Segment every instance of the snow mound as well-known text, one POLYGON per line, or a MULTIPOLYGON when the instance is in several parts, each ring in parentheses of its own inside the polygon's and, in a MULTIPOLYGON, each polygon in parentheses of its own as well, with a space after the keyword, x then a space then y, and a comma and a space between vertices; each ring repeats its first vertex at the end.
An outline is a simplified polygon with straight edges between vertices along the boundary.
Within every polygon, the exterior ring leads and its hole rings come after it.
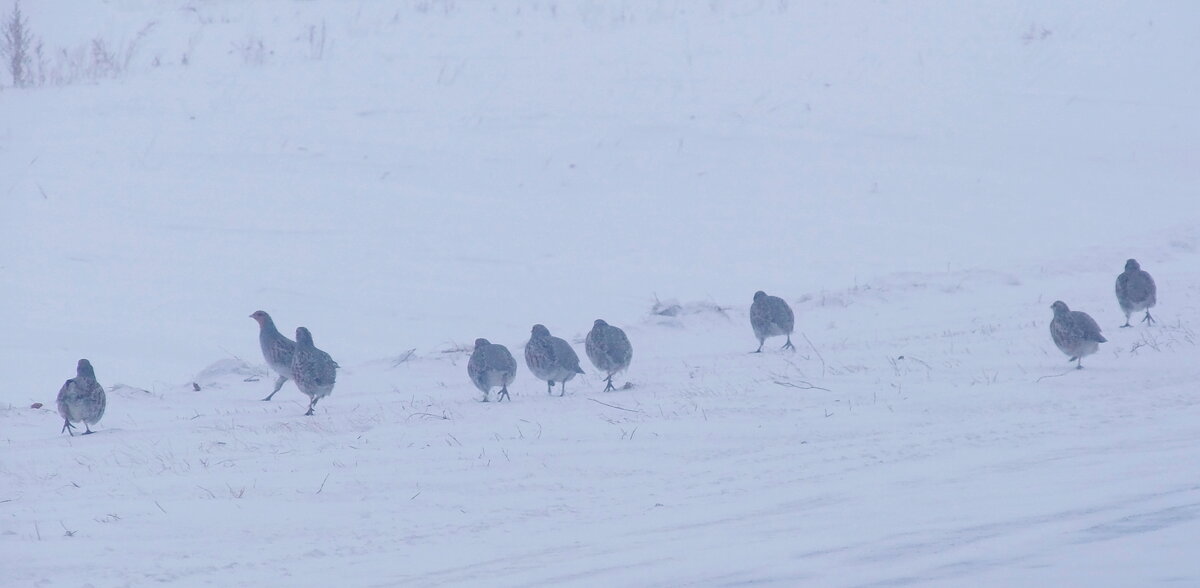
POLYGON ((193 378, 194 384, 199 385, 202 389, 207 387, 220 388, 225 388, 236 382, 253 382, 269 377, 270 373, 265 365, 254 365, 238 358, 227 358, 216 361, 203 369, 193 378))

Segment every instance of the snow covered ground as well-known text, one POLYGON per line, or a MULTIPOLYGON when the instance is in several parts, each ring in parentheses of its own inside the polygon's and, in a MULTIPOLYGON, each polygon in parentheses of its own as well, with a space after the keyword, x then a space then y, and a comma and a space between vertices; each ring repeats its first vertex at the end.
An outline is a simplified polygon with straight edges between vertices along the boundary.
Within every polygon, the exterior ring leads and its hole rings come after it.
POLYGON ((1196 317, 1200 315, 1200 110, 1200 7, 1179 3, 1037 3, 446 1, 373 2, 145 0, 86 4, 47 0, 22 5, 64 85, 0 89, 0 367, 0 585, 534 585, 1095 586, 1200 585, 1200 562, 1192 552, 1200 527, 1200 366, 1196 317), (521 363, 510 403, 478 403, 462 348, 479 336, 507 345, 517 357, 535 322, 577 346, 596 317, 627 329, 635 349, 629 388, 606 394, 595 370, 568 384, 566 398, 549 397, 521 363), (303 324, 343 367, 334 394, 305 419, 306 399, 289 382, 273 403, 251 311, 267 309, 286 334, 303 324), (53 397, 80 357, 90 358, 109 393, 108 412, 92 437, 61 436, 53 397), (1097 318, 1109 340, 1075 372, 1049 339, 1050 303, 1059 298, 1097 318), (747 307, 756 289, 786 298, 797 312, 796 352, 754 354, 747 307), (1159 281, 1158 326, 1122 329, 1112 281, 1132 256, 1159 281), (120 56, 121 71, 97 76, 93 38, 120 56))

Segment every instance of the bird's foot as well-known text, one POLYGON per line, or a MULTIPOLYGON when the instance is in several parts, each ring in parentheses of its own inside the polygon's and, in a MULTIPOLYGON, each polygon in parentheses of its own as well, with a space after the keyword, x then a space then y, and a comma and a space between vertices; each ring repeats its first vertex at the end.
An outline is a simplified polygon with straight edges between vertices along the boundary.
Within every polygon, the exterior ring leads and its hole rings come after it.
POLYGON ((1077 356, 1073 356, 1068 359, 1068 362, 1074 362, 1079 360, 1080 358, 1077 356))
POLYGON ((94 432, 89 429, 82 433, 82 435, 88 435, 96 433, 94 432))
POLYGON ((1133 326, 1128 321, 1123 325, 1120 326, 1120 328, 1128 328, 1133 326))
POLYGON ((64 426, 60 432, 68 432, 72 436, 74 436, 73 430, 76 428, 68 421, 64 419, 64 426))
POLYGON ((606 381, 606 386, 604 390, 604 392, 616 391, 614 390, 617 389, 613 386, 611 375, 606 381))
POLYGON ((508 389, 502 389, 499 393, 497 402, 500 402, 506 399, 511 402, 511 399, 507 390, 508 389))
POLYGON ((488 403, 489 401, 489 400, 488 396, 483 397, 485 398, 480 399, 480 402, 483 403, 488 403))
POLYGON ((1076 366, 1077 371, 1083 369, 1081 363, 1076 366))
POLYGON ((790 337, 785 344, 785 345, 781 347, 781 349, 788 350, 794 350, 795 348, 793 344, 790 340, 790 337))
POLYGON ((310 406, 307 411, 304 415, 305 416, 310 416, 314 415, 314 407, 310 406))
POLYGON ((1141 322, 1146 323, 1151 326, 1155 324, 1156 320, 1151 316, 1149 312, 1147 312, 1145 316, 1141 322))

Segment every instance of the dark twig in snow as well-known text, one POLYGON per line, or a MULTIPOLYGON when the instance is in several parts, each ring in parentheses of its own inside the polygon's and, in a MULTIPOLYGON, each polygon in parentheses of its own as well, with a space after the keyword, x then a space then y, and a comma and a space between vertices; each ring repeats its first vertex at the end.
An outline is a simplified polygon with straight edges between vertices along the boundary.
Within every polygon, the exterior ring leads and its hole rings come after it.
POLYGON ((244 361, 239 356, 231 352, 225 348, 221 346, 218 346, 218 350, 219 349, 238 361, 244 361))
POLYGON ((613 408, 629 412, 640 413, 643 411, 634 409, 630 409, 618 406, 600 401, 595 399, 589 398, 591 401, 613 408))
POLYGON ((423 412, 415 413, 409 415, 408 419, 419 416, 427 417, 442 420, 450 420, 448 416, 445 412, 441 415, 423 412))
MULTIPOLYGON (((538 428, 537 439, 540 439, 542 435, 542 427, 540 422, 532 422, 525 419, 519 419, 523 422, 537 425, 538 428)), ((521 438, 524 438, 523 433, 521 438)), ((520 429, 518 425, 518 432, 520 429)))
POLYGON ((167 512, 165 510, 157 500, 154 501, 154 502, 161 512, 162 511, 165 515, 167 512))
POLYGON ((1042 376, 1037 379, 1035 383, 1042 381, 1044 379, 1050 378, 1061 377, 1072 373, 1072 371, 1066 371, 1061 373, 1042 376))
POLYGON ((917 362, 923 366, 930 372, 933 368, 926 362, 915 357, 909 356, 902 356, 897 357, 898 360, 903 360, 905 359, 917 362))
POLYGON ((808 344, 820 361, 822 366, 822 377, 825 377, 826 373, 826 365, 825 361, 823 357, 819 351, 803 331, 801 335, 808 344))
POLYGON ((807 382, 802 381, 800 384, 789 382, 775 380, 774 383, 781 386, 790 387, 805 390, 813 389, 831 392, 829 389, 813 385, 807 382))
POLYGON ((327 481, 330 476, 331 475, 327 473, 318 489, 315 494, 319 494, 322 492, 325 485, 327 481))
POLYGON ((415 355, 415 348, 411 348, 403 353, 399 356, 393 361, 393 367, 397 367, 411 360, 415 355))

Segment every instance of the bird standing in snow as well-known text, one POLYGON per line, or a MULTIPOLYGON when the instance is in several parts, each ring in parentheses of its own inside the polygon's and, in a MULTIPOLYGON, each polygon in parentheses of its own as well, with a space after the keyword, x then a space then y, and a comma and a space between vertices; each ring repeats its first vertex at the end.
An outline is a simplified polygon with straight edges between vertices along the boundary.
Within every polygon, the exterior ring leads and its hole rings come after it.
POLYGON ((772 336, 787 335, 787 340, 782 349, 795 349, 789 337, 794 327, 794 315, 792 310, 782 298, 771 296, 760 290, 755 293, 750 311, 750 319, 754 332, 760 343, 759 347, 754 353, 761 352, 765 339, 772 336))
POLYGON ((1094 319, 1086 313, 1079 311, 1071 311, 1063 301, 1055 301, 1052 305, 1054 317, 1050 325, 1052 338, 1058 348, 1072 360, 1077 362, 1077 369, 1082 369, 1081 361, 1082 357, 1095 353, 1098 349, 1098 344, 1108 341, 1101 334, 1100 328, 1094 319))
POLYGON ((1152 325, 1156 322, 1150 314, 1149 309, 1156 305, 1156 285, 1149 273, 1141 269, 1139 263, 1134 259, 1128 259, 1125 265, 1125 271, 1117 277, 1115 289, 1119 304, 1127 319, 1122 328, 1131 327, 1129 320, 1132 313, 1145 310, 1146 314, 1141 322, 1146 322, 1152 325))
POLYGON ((515 378, 517 363, 507 348, 499 344, 491 344, 487 339, 479 338, 475 341, 474 349, 467 366, 468 375, 474 384, 484 395, 482 402, 488 402, 491 388, 498 386, 502 387, 498 394, 498 401, 511 400, 507 387, 515 378))
POLYGON ((278 331, 269 314, 261 309, 249 316, 257 321, 260 327, 260 345, 264 358, 268 364, 278 375, 272 392, 262 401, 270 401, 274 395, 278 392, 286 381, 292 378, 292 366, 296 343, 287 338, 278 331))
POLYGON ((538 378, 548 382, 548 394, 552 393, 554 382, 562 382, 561 396, 565 396, 565 382, 584 372, 580 368, 578 355, 565 340, 552 336, 546 327, 537 323, 531 329, 531 338, 524 349, 528 368, 538 378))
POLYGON ((106 395, 101 385, 97 382, 93 367, 87 359, 80 359, 77 364, 77 376, 66 381, 59 391, 57 398, 58 413, 65 419, 61 432, 66 431, 73 437, 75 427, 72 422, 84 422, 86 431, 84 435, 94 433, 90 429, 90 424, 96 424, 103 416, 106 406, 106 395))
POLYGON ((305 416, 311 416, 314 412, 314 407, 321 398, 330 395, 335 383, 337 364, 327 353, 315 347, 311 333, 304 326, 296 329, 296 345, 291 368, 292 378, 299 389, 310 397, 310 403, 305 416))
POLYGON ((602 319, 596 319, 592 329, 588 334, 585 341, 585 351, 591 362, 600 370, 607 374, 605 392, 615 390, 612 380, 615 374, 624 370, 629 366, 632 356, 632 346, 624 331, 617 327, 612 326, 602 319))

